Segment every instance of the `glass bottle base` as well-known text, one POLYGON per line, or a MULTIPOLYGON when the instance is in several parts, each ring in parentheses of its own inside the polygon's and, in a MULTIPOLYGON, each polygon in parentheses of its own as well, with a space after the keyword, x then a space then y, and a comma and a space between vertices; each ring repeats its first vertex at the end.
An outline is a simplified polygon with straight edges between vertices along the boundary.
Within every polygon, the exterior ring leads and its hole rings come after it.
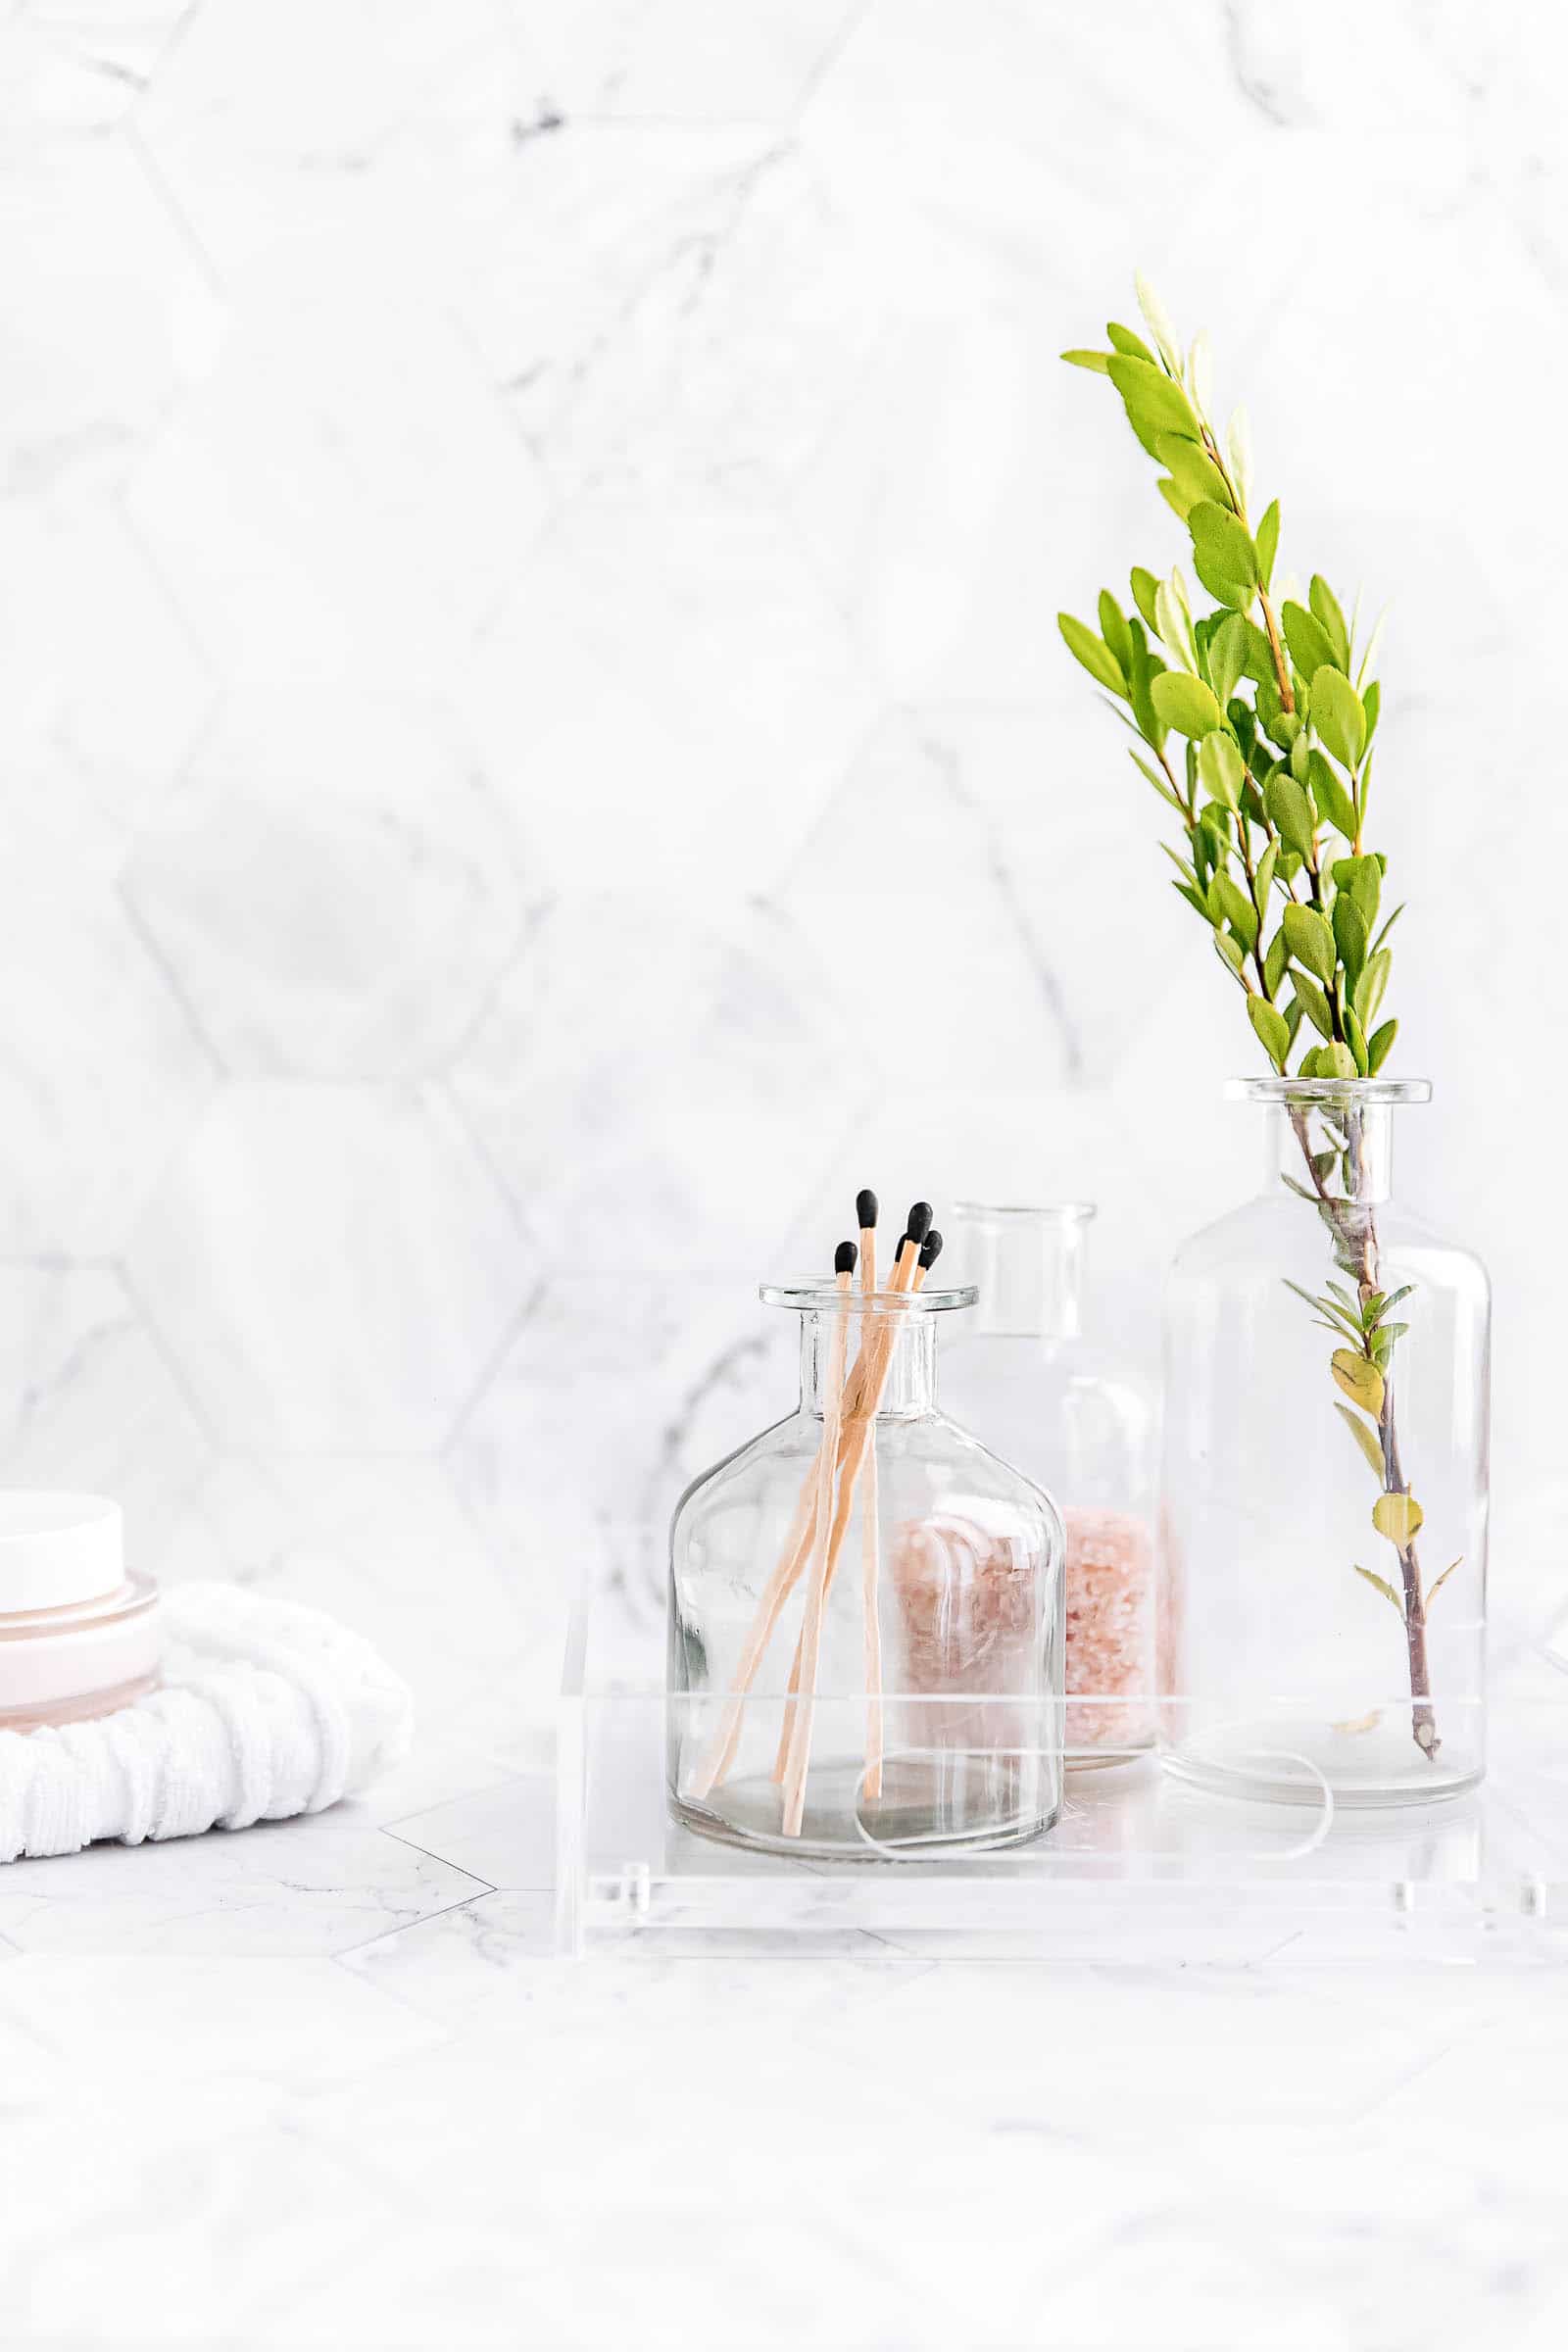
POLYGON ((729 1780, 701 1803, 668 1790, 670 1815, 682 1826, 705 1838, 742 1849, 814 1861, 853 1862, 919 1862, 991 1852, 1027 1843, 1051 1829, 1061 1811, 1059 1793, 1044 1804, 1045 1790, 1021 1786, 1027 1776, 1008 1765, 1002 1776, 1012 1787, 997 1787, 998 1773, 987 1758, 982 1790, 960 1767, 967 1760, 949 1755, 934 1760, 890 1756, 885 1764, 882 1795, 875 1801, 865 1798, 863 1758, 812 1765, 800 1837, 785 1837, 781 1825, 782 1790, 767 1774, 729 1780))
POLYGON ((1379 1711, 1373 1719, 1345 1723, 1257 1718, 1196 1734, 1162 1748, 1160 1760, 1166 1775, 1208 1793, 1264 1802, 1322 1806, 1326 1789, 1337 1810, 1368 1810, 1447 1802, 1478 1787, 1485 1769, 1463 1743, 1429 1760, 1414 1743, 1407 1709, 1379 1711))

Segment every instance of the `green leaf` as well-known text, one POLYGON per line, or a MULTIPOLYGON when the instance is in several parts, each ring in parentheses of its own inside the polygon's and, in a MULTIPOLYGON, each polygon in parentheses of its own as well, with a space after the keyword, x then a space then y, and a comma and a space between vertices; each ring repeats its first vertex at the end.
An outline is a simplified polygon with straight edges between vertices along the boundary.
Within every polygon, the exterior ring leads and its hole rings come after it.
POLYGON ((1291 1033, 1284 1015, 1273 1005, 1254 995, 1248 998, 1248 1011, 1255 1033, 1278 1069, 1283 1070, 1291 1047, 1291 1033))
POLYGON ((1364 1032, 1352 1008, 1346 1007, 1343 1018, 1347 1041, 1350 1048, 1358 1076, 1366 1077, 1369 1073, 1368 1051, 1364 1032))
POLYGON ((1333 1041, 1333 1020, 1327 999, 1316 983, 1298 970, 1291 979, 1296 1001, 1299 1004, 1314 1027, 1325 1040, 1333 1041))
POLYGON ((1152 366, 1155 365, 1154 354, 1135 331, 1118 322, 1112 321, 1106 325, 1107 338, 1115 352, 1144 361, 1152 366))
POLYGON ((1276 933, 1265 954, 1264 960, 1264 981, 1270 996, 1276 996, 1282 983, 1289 960, 1289 949, 1283 928, 1276 933))
MULTIPOLYGON (((1352 989, 1364 966, 1368 949, 1368 931, 1365 918, 1354 896, 1342 890, 1336 897, 1333 906, 1332 938, 1346 968, 1348 982, 1352 989)), ((1332 978, 1332 973, 1321 976, 1332 978)))
MULTIPOLYGON (((1162 800, 1185 819, 1186 815, 1185 808, 1162 774, 1137 752, 1129 748, 1129 756, 1162 800)), ((1174 856, 1168 849, 1168 845, 1161 843, 1159 847, 1174 856)))
POLYGON ((1062 352, 1059 357, 1067 364, 1101 373, 1108 373, 1108 355, 1095 350, 1074 349, 1062 352))
POLYGON ((1287 846, 1310 862, 1314 849, 1313 809, 1306 793, 1298 782, 1282 770, 1270 779, 1264 793, 1264 804, 1269 819, 1287 846))
POLYGON ((1160 584, 1156 577, 1145 567, 1134 566, 1130 575, 1130 584, 1133 600, 1149 630, 1157 635, 1158 626, 1155 614, 1155 598, 1160 584))
POLYGON ((1425 1604, 1429 1607, 1436 1594, 1462 1562, 1463 1554, 1451 1561, 1441 1573, 1428 1590, 1425 1598, 1425 1604))
POLYGON ((1178 518, 1185 522, 1192 500, 1178 486, 1174 479, 1161 476, 1156 485, 1159 492, 1178 518))
POLYGON ((1282 705, 1274 683, 1271 663, 1268 674, 1259 680, 1254 698, 1257 718, 1266 735, 1283 750, 1289 751, 1298 731, 1298 721, 1283 713, 1282 705))
POLYGON ((1266 918, 1268 904, 1278 858, 1278 844, 1271 841, 1255 868, 1252 887, 1252 896, 1261 921, 1266 918))
POLYGON ((1382 1449, 1375 1431, 1347 1404, 1336 1402, 1336 1408, 1351 1432, 1370 1467, 1381 1482, 1385 1472, 1382 1449))
POLYGON ((1392 1584, 1380 1576, 1356 1563, 1352 1563, 1355 1573, 1386 1597, 1403 1622, 1405 1613, 1401 1597, 1392 1584))
POLYGON ((1200 781, 1207 793, 1233 810, 1238 809, 1245 769, 1240 751, 1233 738, 1221 727, 1208 733, 1200 744, 1198 765, 1200 781))
POLYGON ((1174 481, 1185 502, 1184 511, 1200 500, 1226 504, 1228 496, 1223 475, 1198 444, 1177 433, 1159 435, 1155 454, 1174 481))
POLYGON ((1369 749, 1376 728, 1381 707, 1381 689, 1378 681, 1373 680, 1360 692, 1366 720, 1366 744, 1369 749))
POLYGON ((1213 886, 1225 917, 1247 950, 1250 951, 1257 937, 1257 915, 1251 902, 1229 873, 1215 875, 1213 886))
POLYGON ((1161 641, 1188 671, 1197 668, 1190 648, 1191 628, 1188 609, 1178 573, 1158 584, 1154 601, 1157 633, 1161 641))
POLYGON ((1278 500, 1270 504, 1257 527, 1255 541, 1259 578, 1265 590, 1271 581, 1278 545, 1280 526, 1280 512, 1278 500))
POLYGON ((1308 765, 1308 783, 1320 817, 1331 825, 1348 841, 1353 842, 1358 827, 1354 802, 1341 777, 1321 752, 1314 748, 1310 754, 1308 765))
POLYGON ((1228 704, 1240 680, 1248 672, 1249 651, 1249 622, 1240 612, 1229 612, 1220 621, 1209 642, 1208 654, 1210 676, 1215 694, 1222 705, 1228 704))
POLYGON ((1185 392, 1177 382, 1150 361, 1117 353, 1107 363, 1106 371, 1122 396, 1132 422, 1151 436, 1151 447, 1161 434, 1172 433, 1196 442, 1200 440, 1200 427, 1185 392))
POLYGON ((1374 854, 1336 860, 1331 870, 1337 890, 1352 897, 1369 934, 1376 920, 1381 891, 1382 869, 1379 858, 1374 854))
POLYGON ((1375 1528, 1400 1551, 1405 1550, 1414 1540, 1424 1522, 1424 1513, 1413 1495, 1407 1493, 1390 1493, 1381 1495, 1373 1506, 1372 1519, 1375 1528))
POLYGON ((1101 593, 1098 608, 1102 635, 1125 678, 1130 676, 1131 645, 1129 625, 1114 598, 1107 590, 1101 593))
POLYGON ((1310 678, 1321 665, 1335 666, 1334 651, 1327 634, 1310 611, 1294 601, 1286 601, 1281 610, 1281 623, 1286 643, 1294 663, 1310 678))
POLYGON ((1338 668, 1348 672, 1349 658, 1349 634, 1341 609, 1326 581, 1319 575, 1313 575, 1308 589, 1311 612, 1332 647, 1331 658, 1338 668))
POLYGON ((1181 671, 1165 671, 1152 681, 1152 694, 1154 710, 1162 722, 1181 733, 1197 740, 1224 724, 1224 714, 1211 690, 1199 679, 1181 671))
POLYGON ((1216 929, 1212 935, 1216 949, 1234 973, 1241 976, 1245 964, 1245 952, 1240 942, 1228 932, 1216 929))
POLYGON ((1200 583, 1221 607, 1240 608, 1248 603, 1250 592, 1245 583, 1229 576, 1216 565, 1208 552, 1194 545, 1194 569, 1200 583))
POLYGON ((1284 908, 1283 926, 1291 954, 1298 963, 1326 985, 1332 982, 1337 960, 1335 936, 1330 924, 1316 909, 1292 904, 1284 908))
POLYGON ((1167 731, 1154 710, 1152 694, 1152 679, 1163 671, 1163 662, 1150 654, 1144 628, 1140 621, 1128 621, 1128 634, 1130 643, 1129 691, 1134 715, 1145 738, 1157 752, 1162 751, 1167 731))
POLYGON ((1373 944, 1375 949, 1381 949, 1397 921, 1404 910, 1403 903, 1387 918, 1373 944))
POLYGON ((1398 1024, 1396 1020, 1392 1019, 1373 1032, 1368 1041, 1369 1074, 1376 1075, 1387 1058, 1396 1036, 1398 1024))
POLYGON ((1353 769, 1359 762, 1366 741, 1366 719, 1363 705, 1347 677, 1338 669, 1325 664, 1313 673, 1311 683, 1311 721, 1328 751, 1343 766, 1353 769))
POLYGON ((1348 1045, 1338 1041, 1332 1041, 1320 1049, 1320 1075, 1351 1081, 1359 1075, 1354 1058, 1348 1045))
POLYGON ((1407 1283, 1386 1296, 1380 1296, 1376 1310, 1375 1320, 1380 1320, 1404 1299, 1413 1294, 1415 1286, 1407 1283))
POLYGON ((1082 622, 1065 612, 1058 614, 1058 626, 1068 649, 1097 681, 1123 699, 1127 699, 1127 684, 1120 666, 1107 645, 1082 622))
POLYGON ((1257 554, 1250 535, 1229 508, 1207 497, 1195 503, 1186 517, 1193 536, 1196 556, 1206 560, 1217 574, 1241 584, 1244 593, 1240 598, 1224 600, 1245 606, 1257 582, 1257 554))

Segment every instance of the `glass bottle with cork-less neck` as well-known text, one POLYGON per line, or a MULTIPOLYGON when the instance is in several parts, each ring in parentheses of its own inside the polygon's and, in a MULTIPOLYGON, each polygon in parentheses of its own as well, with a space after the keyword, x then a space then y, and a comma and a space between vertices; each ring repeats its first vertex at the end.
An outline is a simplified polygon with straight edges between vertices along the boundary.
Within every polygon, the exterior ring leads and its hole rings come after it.
POLYGON ((961 1420, 1054 1494, 1066 1531, 1066 1744, 1069 1769, 1110 1763, 1152 1745, 1154 1739, 1153 1414, 1147 1393, 1133 1372, 1083 1329, 1087 1236, 1096 1209, 1087 1201, 1021 1207, 963 1201, 953 1220, 950 1248, 956 1275, 975 1283, 980 1303, 948 1353, 948 1392, 961 1420))
POLYGON ((1061 1795, 1062 1529, 1053 1501, 936 1406, 938 1320, 974 1302, 969 1289, 898 1294, 811 1285, 762 1290, 763 1301, 801 1316, 801 1392, 798 1409, 693 1483, 677 1505, 670 1536, 667 1798, 677 1821, 741 1846, 812 1858, 898 1861, 1008 1846, 1036 1837, 1057 1817, 1061 1795))
POLYGON ((1482 1264, 1408 1214, 1394 1194, 1393 1128, 1396 1109, 1430 1099, 1426 1081, 1285 1079, 1237 1082, 1231 1092, 1265 1111, 1266 1145, 1258 1196, 1184 1246, 1167 1280, 1159 1632, 1168 1768, 1197 1786, 1244 1795, 1357 1807, 1429 1802, 1469 1788, 1483 1774, 1490 1302, 1482 1264))

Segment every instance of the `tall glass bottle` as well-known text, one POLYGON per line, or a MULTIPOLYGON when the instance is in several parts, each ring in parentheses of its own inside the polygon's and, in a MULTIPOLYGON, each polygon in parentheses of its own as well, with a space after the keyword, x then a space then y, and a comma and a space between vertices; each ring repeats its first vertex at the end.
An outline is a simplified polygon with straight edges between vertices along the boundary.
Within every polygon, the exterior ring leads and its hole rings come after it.
POLYGON ((1483 1265, 1406 1212, 1392 1190, 1395 1110, 1430 1099, 1426 1081, 1269 1079, 1238 1082, 1232 1092, 1263 1108, 1267 1135, 1258 1196, 1186 1244, 1174 1263, 1167 1290, 1159 1626, 1168 1766, 1194 1784, 1237 1793, 1356 1806, 1427 1801, 1460 1792, 1482 1777, 1489 1457, 1489 1289, 1483 1265))
POLYGON ((670 1536, 667 1796, 683 1825, 737 1845, 830 1859, 895 1860, 1007 1846, 1036 1837, 1057 1817, 1061 1793, 1062 1529, 1052 1500, 936 1406, 938 1319, 974 1301, 972 1289, 898 1294, 814 1285, 762 1291, 762 1298, 801 1316, 801 1395, 797 1409, 694 1483, 679 1501, 670 1536))
POLYGON ((1154 1736, 1153 1414, 1144 1387, 1130 1369, 1083 1329, 1087 1236, 1096 1209, 1086 1201, 1027 1207, 964 1201, 952 1221, 950 1248, 956 1275, 976 1285, 980 1302, 948 1350, 948 1392, 962 1420, 1056 1496, 1066 1531, 1066 1741, 1069 1767, 1109 1762, 1152 1743, 1154 1736))

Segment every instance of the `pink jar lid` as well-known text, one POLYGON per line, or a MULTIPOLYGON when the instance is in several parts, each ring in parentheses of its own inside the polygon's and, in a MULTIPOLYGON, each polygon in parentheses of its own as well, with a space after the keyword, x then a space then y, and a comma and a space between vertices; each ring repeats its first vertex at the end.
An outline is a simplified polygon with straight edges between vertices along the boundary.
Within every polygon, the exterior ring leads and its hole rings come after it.
POLYGON ((124 1584, 122 1521, 119 1504, 107 1497, 85 1494, 0 1489, 0 1619, 82 1604, 118 1592, 124 1584))

